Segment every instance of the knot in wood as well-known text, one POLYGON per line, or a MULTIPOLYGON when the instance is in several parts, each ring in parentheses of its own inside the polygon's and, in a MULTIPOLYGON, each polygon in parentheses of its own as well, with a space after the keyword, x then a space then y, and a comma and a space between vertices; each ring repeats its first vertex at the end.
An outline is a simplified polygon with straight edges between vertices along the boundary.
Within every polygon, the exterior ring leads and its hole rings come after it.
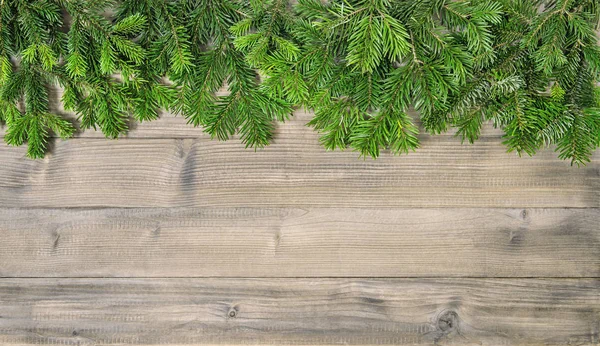
POLYGON ((227 315, 228 315, 229 318, 236 318, 237 314, 237 310, 233 308, 229 310, 227 315))
POLYGON ((448 333, 458 328, 458 319, 459 321, 458 314, 454 311, 443 311, 438 318, 437 325, 438 329, 445 333, 448 333))

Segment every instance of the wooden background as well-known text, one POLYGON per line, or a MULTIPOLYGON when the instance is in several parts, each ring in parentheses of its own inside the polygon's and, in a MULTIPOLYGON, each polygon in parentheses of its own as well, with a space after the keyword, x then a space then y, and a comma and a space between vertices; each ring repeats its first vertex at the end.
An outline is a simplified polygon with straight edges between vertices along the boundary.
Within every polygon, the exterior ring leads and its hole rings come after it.
POLYGON ((0 345, 60 345, 323 344, 600 345, 600 152, 586 168, 572 168, 549 149, 532 158, 506 154, 499 132, 487 127, 482 138, 476 145, 463 145, 453 136, 422 137, 423 148, 407 156, 362 160, 353 152, 326 152, 318 145, 318 135, 304 125, 310 116, 299 112, 294 119, 278 127, 275 143, 263 151, 244 150, 240 141, 214 142, 180 118, 166 116, 159 121, 137 125, 127 137, 111 142, 95 132, 83 132, 70 141, 54 141, 51 154, 36 162, 25 158, 25 148, 0 147, 0 345))

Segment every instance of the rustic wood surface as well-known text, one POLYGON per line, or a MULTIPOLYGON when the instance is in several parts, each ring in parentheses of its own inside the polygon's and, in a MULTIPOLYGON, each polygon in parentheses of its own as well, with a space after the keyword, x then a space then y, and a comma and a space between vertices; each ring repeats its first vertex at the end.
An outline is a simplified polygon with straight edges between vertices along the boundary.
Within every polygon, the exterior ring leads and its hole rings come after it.
MULTIPOLYGON (((180 115, 176 115, 162 112, 159 119, 153 121, 140 123, 132 119, 127 123, 129 130, 123 137, 126 138, 195 138, 199 136, 203 136, 203 130, 199 127, 190 126, 186 118, 180 115)), ((64 117, 74 124, 77 130, 75 133, 75 138, 103 138, 104 136, 100 130, 88 129, 82 130, 79 126, 79 122, 76 114, 65 110, 60 101, 62 96, 62 92, 59 88, 51 87, 49 97, 51 102, 50 107, 50 111, 64 117)), ((311 119, 313 114, 299 108, 294 115, 294 120, 284 126, 280 126, 279 131, 292 132, 297 139, 299 136, 312 135, 304 130, 305 124, 311 119)), ((482 136, 491 135, 502 135, 501 131, 490 126, 485 126, 482 132, 482 136)), ((416 113, 412 112, 415 124, 420 124, 420 119, 416 113)), ((224 89, 217 94, 222 95, 226 95, 228 90, 224 89)), ((5 129, 0 126, 0 136, 4 136, 5 129)), ((441 135, 454 135, 455 131, 451 130, 447 133, 441 135)))
POLYGON ((587 167, 573 168, 548 148, 536 156, 520 158, 504 149, 500 132, 488 126, 476 145, 463 145, 451 134, 434 137, 421 135, 423 148, 407 156, 394 157, 385 152, 378 161, 358 159, 356 152, 326 152, 318 145, 318 135, 305 125, 311 114, 301 113, 278 128, 273 146, 253 152, 237 141, 214 142, 180 117, 166 116, 159 121, 135 125, 125 138, 108 142, 96 131, 83 131, 70 141, 53 141, 51 154, 37 162, 25 158, 25 148, 0 147, 0 345, 84 345, 333 344, 574 345, 600 345, 600 152, 587 167))
POLYGON ((193 139, 149 138, 130 138, 113 141, 83 138, 55 142, 52 153, 42 160, 33 161, 25 158, 25 147, 0 146, 0 206, 19 207, 198 207, 231 206, 310 207, 505 207, 510 208, 533 207, 557 207, 600 208, 600 152, 594 155, 592 164, 581 168, 573 168, 566 162, 558 160, 552 150, 545 150, 534 157, 519 158, 513 153, 507 153, 500 137, 485 137, 473 145, 462 145, 457 138, 446 136, 437 137, 423 136, 423 147, 410 155, 398 157, 385 154, 377 160, 359 158, 356 152, 326 152, 318 143, 318 137, 310 128, 302 127, 301 135, 282 132, 275 144, 256 152, 246 149, 237 141, 222 142, 212 141, 206 136, 193 139))
POLYGON ((7 277, 233 277, 557 277, 600 277, 600 211, 595 209, 364 209, 318 208, 314 209, 268 208, 206 208, 160 209, 147 208, 143 209, 0 209, 0 228, 4 235, 0 244, 0 275, 7 277))
POLYGON ((19 343, 95 345, 116 344, 327 344, 430 344, 485 345, 518 344, 526 345, 597 344, 599 329, 600 279, 318 279, 189 279, 35 279, 31 280, 11 279, 0 281, 0 342, 4 344, 19 343))

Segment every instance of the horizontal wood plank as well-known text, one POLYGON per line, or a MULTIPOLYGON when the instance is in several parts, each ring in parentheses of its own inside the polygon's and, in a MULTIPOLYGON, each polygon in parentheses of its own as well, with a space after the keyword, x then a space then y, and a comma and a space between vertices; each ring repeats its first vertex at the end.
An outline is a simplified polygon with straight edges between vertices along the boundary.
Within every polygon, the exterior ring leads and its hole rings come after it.
POLYGON ((35 161, 25 158, 25 148, 0 147, 0 207, 193 207, 212 206, 377 207, 600 207, 600 151, 594 155, 594 161, 586 167, 577 168, 557 159, 556 154, 548 150, 535 157, 518 158, 514 153, 508 153, 498 138, 485 138, 471 146, 462 145, 452 137, 430 137, 417 152, 400 157, 384 156, 377 160, 359 159, 354 152, 325 152, 315 140, 282 136, 285 140, 257 152, 246 150, 240 142, 219 142, 206 139, 125 139, 114 141, 99 139, 75 139, 57 143, 52 153, 42 160, 35 161))
MULTIPOLYGON (((196 127, 188 123, 188 121, 184 116, 167 113, 162 113, 158 119, 152 121, 138 122, 130 119, 128 123, 129 130, 119 138, 195 138, 204 137, 209 138, 209 135, 205 133, 202 127, 196 127)), ((301 110, 297 110, 286 123, 275 123, 274 142, 281 140, 285 136, 296 138, 309 138, 317 144, 319 140, 319 133, 312 128, 306 125, 312 118, 315 114, 301 110)), ((105 138, 105 136, 100 130, 90 129, 81 130, 78 126, 78 122, 75 116, 66 115, 65 118, 73 123, 77 129, 73 138, 105 138)), ((482 128, 481 137, 501 137, 503 134, 502 130, 494 128, 491 123, 485 123, 482 128)), ((413 114, 415 124, 419 127, 421 132, 419 136, 422 139, 430 137, 422 126, 416 114, 413 114)), ((457 131, 451 128, 449 131, 435 136, 447 136, 451 137, 455 136, 457 131)), ((6 130, 6 126, 0 125, 0 138, 4 137, 6 130)), ((54 138, 57 138, 53 133, 49 134, 54 138)))
MULTIPOLYGON (((160 112, 160 118, 153 121, 139 122, 130 117, 128 124, 129 131, 121 137, 125 138, 188 138, 209 137, 204 133, 202 128, 191 125, 184 116, 172 114, 167 112, 160 112)), ((291 119, 284 124, 276 123, 276 138, 281 138, 281 136, 290 136, 295 138, 304 137, 310 138, 318 144, 318 134, 311 128, 305 126, 312 118, 314 114, 303 109, 297 109, 291 119)), ((65 110, 60 101, 63 92, 60 89, 54 87, 50 89, 50 111, 54 113, 62 116, 73 123, 77 129, 74 136, 77 138, 103 138, 104 134, 100 130, 89 129, 83 130, 78 127, 77 115, 71 112, 65 110)), ((503 131, 493 128, 489 122, 483 128, 481 136, 500 136, 503 131)), ((416 112, 410 112, 416 125, 420 126, 422 131, 425 132, 421 125, 419 117, 416 112)), ((0 124, 0 137, 4 136, 6 128, 0 124)), ((443 135, 453 135, 457 132, 453 129, 443 135)), ((228 94, 223 89, 218 95, 223 95, 228 94)))
MULTIPOLYGON (((159 114, 160 118, 153 121, 137 122, 131 116, 127 123, 128 129, 127 133, 121 136, 124 138, 193 138, 201 136, 205 136, 202 129, 188 124, 185 117, 162 111, 159 114)), ((78 117, 75 113, 65 110, 61 102, 62 90, 52 85, 49 89, 49 108, 52 113, 60 115, 72 123, 76 129, 74 136, 76 138, 105 138, 104 134, 98 129, 82 129, 79 127, 80 123, 77 119, 78 117)), ((6 132, 6 126, 0 125, 0 137, 4 136, 6 132)), ((56 137, 55 133, 50 133, 50 136, 56 137)), ((221 95, 225 93, 218 93, 221 95)))
POLYGON ((68 345, 232 344, 316 344, 381 344, 533 345, 598 345, 600 329, 600 279, 404 279, 400 280, 326 279, 161 279, 1 279, 0 284, 0 344, 5 345, 55 344, 68 345))
POLYGON ((160 209, 137 209, 62 210, 50 209, 0 209, 0 276, 9 277, 340 277, 600 277, 600 209, 441 209, 245 208, 202 208, 160 209))
MULTIPOLYGON (((185 117, 163 112, 158 120, 139 122, 130 118, 127 123, 128 127, 128 131, 119 138, 186 138, 209 137, 209 135, 205 134, 201 127, 196 127, 188 123, 185 117)), ((105 136, 100 129, 80 129, 76 115, 66 113, 62 116, 72 123, 76 129, 73 138, 91 138, 104 139, 105 136)), ((4 137, 6 133, 6 126, 0 125, 0 138, 4 137)), ((487 129, 485 133, 493 133, 493 129, 487 129)), ((51 138, 58 138, 54 133, 50 133, 51 138)), ((306 117, 301 112, 298 121, 302 118, 306 117)))

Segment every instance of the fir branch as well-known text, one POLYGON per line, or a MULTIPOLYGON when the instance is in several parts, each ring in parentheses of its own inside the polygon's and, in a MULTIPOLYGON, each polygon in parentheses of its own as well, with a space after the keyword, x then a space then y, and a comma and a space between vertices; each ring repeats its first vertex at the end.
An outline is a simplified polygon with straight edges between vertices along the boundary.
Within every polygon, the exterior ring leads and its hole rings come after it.
POLYGON ((475 142, 487 121, 504 130, 506 150, 533 155, 543 146, 555 146, 560 156, 576 165, 586 164, 600 144, 600 51, 597 34, 600 23, 600 6, 595 0, 426 0, 404 1, 374 0, 297 0, 293 6, 289 0, 121 0, 4 0, 0 9, 0 119, 7 127, 5 140, 12 145, 28 144, 28 156, 43 157, 51 133, 67 138, 74 132, 72 124, 49 110, 48 87, 58 84, 63 88, 63 107, 78 114, 81 128, 98 128, 110 139, 125 134, 130 121, 150 121, 158 118, 162 110, 182 114, 193 126, 202 126, 212 137, 225 140, 237 134, 248 147, 264 147, 272 140, 275 121, 285 121, 296 106, 311 109, 316 114, 309 124, 322 133, 321 142, 328 149, 354 148, 362 156, 378 157, 386 148, 396 155, 418 149, 418 131, 408 111, 416 110, 426 131, 436 134, 454 127, 461 140, 475 142))

